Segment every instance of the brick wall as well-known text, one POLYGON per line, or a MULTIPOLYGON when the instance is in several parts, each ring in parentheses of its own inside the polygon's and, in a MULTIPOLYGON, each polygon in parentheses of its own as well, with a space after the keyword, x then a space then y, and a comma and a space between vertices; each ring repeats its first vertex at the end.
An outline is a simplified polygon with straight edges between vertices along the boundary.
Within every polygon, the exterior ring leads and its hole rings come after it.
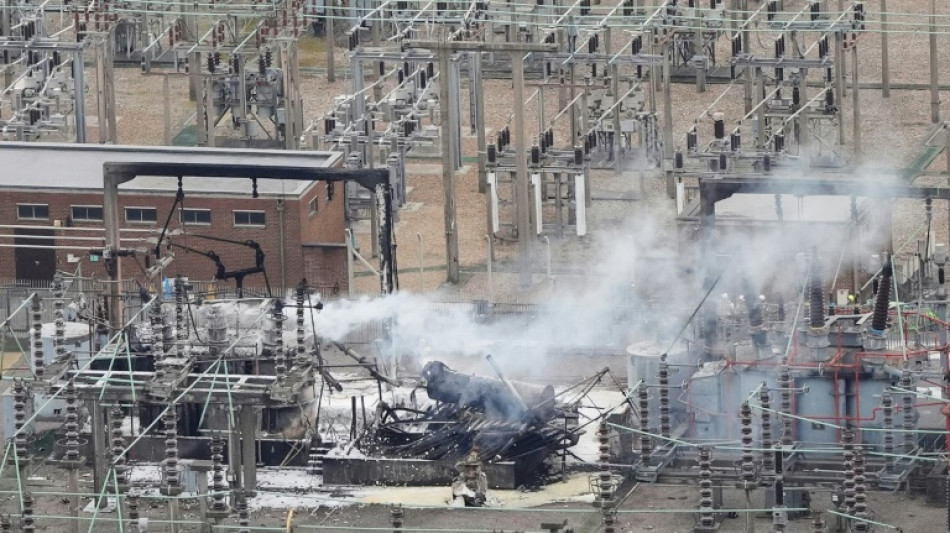
POLYGON ((346 249, 342 247, 335 248, 303 245, 303 252, 304 267, 308 283, 325 294, 332 296, 346 294, 348 290, 348 279, 346 265, 346 249))
MULTIPOLYGON (((314 278, 313 272, 344 272, 341 279, 335 274, 326 279, 342 280, 342 287, 346 287, 345 252, 312 255, 305 268, 303 242, 343 242, 342 191, 327 205, 325 183, 315 183, 304 201, 293 199, 284 201, 282 210, 275 198, 185 196, 184 208, 211 209, 211 225, 184 225, 175 212, 168 230, 180 229, 189 234, 172 237, 175 243, 203 251, 212 250, 219 255, 228 271, 255 266, 255 258, 253 249, 234 244, 212 241, 193 236, 199 234, 240 241, 251 240, 258 242, 266 255, 265 264, 272 287, 277 288, 281 285, 280 241, 283 227, 285 285, 292 288, 303 277, 314 278), (235 227, 233 217, 233 210, 264 211, 265 227, 235 227), (319 196, 320 208, 315 216, 310 216, 307 204, 313 195, 319 196), (321 261, 331 261, 337 264, 325 264, 321 261)), ((52 228, 57 219, 65 226, 73 205, 102 205, 102 193, 81 193, 4 191, 0 197, 0 224, 45 227, 53 229, 56 236, 103 237, 102 222, 72 222, 72 228, 91 228, 88 232, 52 228), (49 220, 39 221, 18 220, 17 205, 21 203, 49 204, 49 220)), ((120 223, 123 228, 160 230, 174 202, 174 194, 120 194, 120 223), (154 223, 141 224, 126 222, 124 207, 156 207, 158 220, 154 223)), ((196 280, 211 280, 216 273, 214 261, 198 254, 174 248, 175 259, 165 272, 168 277, 180 273, 196 280)), ((76 270, 76 264, 67 263, 67 254, 82 256, 83 275, 106 278, 105 268, 101 262, 90 262, 87 250, 56 250, 56 268, 63 270, 76 270)), ((16 277, 14 251, 3 247, 0 251, 0 278, 16 277)), ((123 259, 124 277, 141 277, 145 259, 123 259)), ((73 241, 59 238, 48 243, 61 246, 100 247, 102 241, 73 241)), ((152 233, 123 232, 121 237, 140 239, 159 236, 157 231, 152 233)), ((254 273, 245 279, 246 286, 263 286, 263 276, 254 273)), ((123 246, 150 249, 155 245, 145 242, 123 241, 123 246)), ((15 234, 13 229, 3 228, 0 232, 5 235, 15 234)), ((0 242, 10 245, 14 242, 12 238, 3 238, 0 242)))

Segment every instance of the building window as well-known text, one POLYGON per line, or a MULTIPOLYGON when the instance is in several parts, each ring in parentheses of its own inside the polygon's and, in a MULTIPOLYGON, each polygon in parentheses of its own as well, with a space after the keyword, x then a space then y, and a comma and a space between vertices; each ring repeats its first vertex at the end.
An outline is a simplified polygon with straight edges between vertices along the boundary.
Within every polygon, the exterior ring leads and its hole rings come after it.
POLYGON ((309 209, 309 213, 311 217, 312 216, 315 215, 318 211, 318 201, 317 197, 313 197, 310 201, 308 205, 309 209))
POLYGON ((49 204, 17 204, 17 213, 18 219, 27 220, 49 220, 49 204))
POLYGON ((73 221, 92 221, 99 222, 103 221, 103 206, 71 206, 71 217, 73 221))
POLYGON ((211 225, 211 209, 181 209, 181 221, 187 225, 211 225))
POLYGON ((234 211, 234 226, 265 226, 265 213, 262 211, 234 211))
POLYGON ((157 220, 157 209, 149 207, 125 207, 126 221, 130 223, 155 223, 157 220))

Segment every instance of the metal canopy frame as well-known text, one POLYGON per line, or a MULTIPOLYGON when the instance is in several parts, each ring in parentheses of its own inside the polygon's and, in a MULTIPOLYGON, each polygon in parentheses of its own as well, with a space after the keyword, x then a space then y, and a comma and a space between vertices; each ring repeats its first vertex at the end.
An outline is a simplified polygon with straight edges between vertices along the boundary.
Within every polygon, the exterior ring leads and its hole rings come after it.
POLYGON ((119 186, 140 176, 177 178, 182 176, 233 179, 307 180, 333 182, 352 180, 373 192, 379 221, 378 238, 380 245, 380 283, 382 293, 392 293, 396 288, 394 230, 392 200, 392 189, 389 169, 352 169, 309 167, 275 164, 268 162, 258 164, 244 163, 198 163, 144 162, 104 162, 103 167, 105 245, 104 258, 109 268, 111 304, 109 308, 110 325, 120 324, 120 307, 121 257, 127 254, 120 248, 119 231, 119 186))

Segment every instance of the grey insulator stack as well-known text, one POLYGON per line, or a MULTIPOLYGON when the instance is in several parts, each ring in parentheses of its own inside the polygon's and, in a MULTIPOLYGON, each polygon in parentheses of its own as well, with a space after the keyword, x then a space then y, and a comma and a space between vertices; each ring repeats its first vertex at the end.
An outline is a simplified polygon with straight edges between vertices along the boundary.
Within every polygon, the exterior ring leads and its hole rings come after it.
POLYGON ((812 533, 827 533, 826 525, 820 513, 816 513, 813 520, 812 525, 812 533))
POLYGON ((178 494, 181 490, 179 463, 179 456, 177 426, 177 411, 175 405, 170 405, 165 411, 163 416, 165 439, 165 457, 162 470, 163 474, 163 481, 162 492, 169 494, 178 494))
POLYGON ((659 403, 661 435, 667 439, 671 436, 670 404, 669 397, 669 367, 665 353, 661 358, 658 367, 659 403))
POLYGON ((64 425, 65 435, 65 453, 64 458, 66 461, 75 462, 79 460, 80 456, 79 447, 80 443, 79 438, 79 434, 80 428, 77 401, 77 397, 73 381, 69 380, 64 388, 65 412, 65 421, 64 425))
POLYGON ((274 352, 275 360, 275 376, 278 381, 285 380, 287 372, 286 358, 283 335, 283 324, 284 320, 283 307, 280 300, 275 300, 272 310, 271 317, 276 331, 274 352))
POLYGON ((296 323, 297 329, 295 365, 299 368, 303 368, 309 366, 309 359, 306 352, 305 339, 305 316, 304 309, 307 286, 304 279, 298 285, 296 293, 296 323))
POLYGON ((823 284, 821 276, 820 268, 816 255, 812 260, 809 281, 809 314, 810 326, 813 331, 824 327, 824 307, 823 284))
POLYGON ((56 274, 51 285, 51 291, 54 298, 54 317, 55 333, 54 337, 55 361, 62 361, 66 359, 67 355, 65 336, 65 321, 63 295, 63 286, 60 275, 56 274))
POLYGON ((858 446, 855 450, 854 461, 853 465, 855 476, 855 500, 854 515, 857 520, 854 525, 853 530, 856 532, 870 532, 870 526, 867 522, 861 521, 868 519, 867 506, 866 480, 865 471, 864 452, 862 447, 858 446))
POLYGON ((401 505, 393 505, 390 511, 390 515, 393 529, 393 533, 402 533, 403 521, 404 515, 404 511, 401 505))
POLYGON ((251 533, 250 527, 248 506, 245 493, 242 490, 238 495, 236 504, 238 513, 238 522, 239 528, 238 533, 251 533))
POLYGON ((11 518, 9 514, 0 515, 0 532, 7 533, 13 531, 11 518))
POLYGON ((22 506, 20 531, 24 533, 31 533, 35 531, 34 503, 35 503, 31 493, 24 493, 22 500, 22 506))
POLYGON ((140 516, 138 508, 139 504, 139 499, 137 495, 133 493, 129 493, 126 499, 126 503, 129 521, 129 529, 131 533, 139 533, 138 525, 140 516))
POLYGON ((700 500, 699 507, 699 527, 709 530, 713 528, 715 524, 713 501, 711 458, 711 451, 709 447, 702 445, 699 449, 698 467, 699 465, 699 479, 700 500))
MULTIPOLYGON (((915 431, 915 410, 914 406, 915 396, 914 392, 905 392, 902 396, 902 427, 904 438, 904 453, 910 453, 916 448, 917 438, 915 431)), ((909 370, 905 369, 902 374, 900 380, 900 387, 905 391, 913 391, 913 383, 911 374, 909 370)))
POLYGON ((787 358, 783 357, 778 378, 778 385, 781 390, 781 398, 780 411, 782 415, 782 432, 781 441, 784 447, 793 445, 793 421, 791 417, 792 409, 791 395, 793 384, 787 358))
POLYGON ((887 326, 887 320, 889 304, 890 290, 893 272, 891 260, 888 258, 882 268, 880 280, 878 284, 878 291, 876 295, 871 324, 870 328, 872 333, 879 335, 883 334, 887 326))
POLYGON ((774 460, 776 472, 774 477, 775 511, 773 511, 773 531, 777 533, 785 532, 787 524, 787 514, 784 497, 784 470, 782 450, 780 446, 776 446, 774 452, 774 460))
POLYGON ((27 417, 26 409, 27 393, 26 387, 22 378, 15 378, 13 383, 14 401, 14 420, 15 436, 13 440, 15 449, 14 457, 10 457, 8 465, 17 465, 20 469, 24 469, 27 465, 28 459, 28 439, 24 429, 27 417))
POLYGON ((615 533, 615 513, 613 509, 614 491, 613 477, 610 468, 610 453, 609 430, 606 423, 606 420, 602 419, 598 429, 599 455, 599 463, 598 486, 600 498, 599 504, 603 512, 604 533, 615 533))
POLYGON ((853 432, 850 430, 844 430, 842 437, 843 441, 843 453, 844 479, 843 485, 844 489, 844 504, 847 514, 854 514, 856 492, 855 487, 855 474, 853 461, 854 457, 853 432))
POLYGON ((179 358, 184 358, 184 353, 185 343, 188 337, 187 329, 187 325, 184 313, 185 303, 185 290, 183 278, 179 275, 175 280, 175 307, 176 355, 179 358))
POLYGON ((122 429, 124 414, 122 410, 119 406, 115 406, 110 413, 111 433, 111 451, 115 473, 115 482, 120 486, 128 484, 129 467, 126 462, 125 453, 125 447, 122 429))
POLYGON ((893 428, 894 430, 894 418, 893 397, 890 390, 886 389, 882 392, 881 399, 881 408, 883 419, 882 426, 885 430, 882 437, 885 467, 885 472, 892 472, 894 468, 895 462, 894 454, 895 450, 893 428))
POLYGON ((739 415, 742 449, 740 471, 740 480, 748 484, 754 483, 756 476, 753 449, 752 411, 748 402, 744 402, 741 406, 739 415))
POLYGON ((156 302, 149 310, 149 314, 152 332, 152 341, 149 347, 150 353, 155 369, 155 379, 160 381, 164 379, 165 375, 164 368, 164 360, 166 352, 165 331, 165 316, 162 310, 161 304, 156 302))
POLYGON ((227 495, 228 485, 225 481, 224 466, 224 440, 220 434, 216 434, 212 437, 211 444, 212 476, 212 489, 213 493, 211 510, 218 512, 228 512, 228 507, 226 499, 227 495))
POLYGON ((764 476, 767 476, 777 472, 773 460, 775 454, 771 451, 773 446, 772 433, 772 427, 770 407, 770 395, 767 387, 763 385, 760 391, 759 396, 761 423, 762 468, 764 476))
POLYGON ((613 497, 613 477, 610 468, 610 454, 609 431, 605 420, 601 420, 598 430, 599 456, 599 464, 598 485, 600 497, 600 504, 602 508, 608 507, 613 497))
POLYGON ((34 371, 34 375, 38 378, 42 378, 45 374, 45 364, 42 340, 42 311, 41 300, 39 296, 35 296, 32 301, 31 306, 31 324, 32 330, 31 334, 32 348, 32 355, 34 371))
POLYGON ((154 357, 159 357, 164 350, 163 342, 164 340, 164 316, 161 304, 157 301, 151 305, 148 311, 148 315, 151 329, 151 343, 150 348, 154 357))
POLYGON ((641 460, 644 465, 651 463, 653 448, 652 438, 648 433, 650 432, 649 407, 649 396, 647 386, 644 384, 638 388, 638 399, 641 430, 640 442, 641 460))

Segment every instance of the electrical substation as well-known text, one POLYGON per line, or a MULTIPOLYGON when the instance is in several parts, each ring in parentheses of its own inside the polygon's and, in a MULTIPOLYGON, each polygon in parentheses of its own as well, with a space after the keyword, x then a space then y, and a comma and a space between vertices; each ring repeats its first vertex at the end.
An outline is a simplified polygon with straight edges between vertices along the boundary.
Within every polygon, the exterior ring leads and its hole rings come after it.
POLYGON ((122 0, 0 0, 0 408, 4 449, 0 467, 0 532, 560 532, 843 532, 942 531, 950 527, 950 85, 950 7, 932 0, 122 0))

